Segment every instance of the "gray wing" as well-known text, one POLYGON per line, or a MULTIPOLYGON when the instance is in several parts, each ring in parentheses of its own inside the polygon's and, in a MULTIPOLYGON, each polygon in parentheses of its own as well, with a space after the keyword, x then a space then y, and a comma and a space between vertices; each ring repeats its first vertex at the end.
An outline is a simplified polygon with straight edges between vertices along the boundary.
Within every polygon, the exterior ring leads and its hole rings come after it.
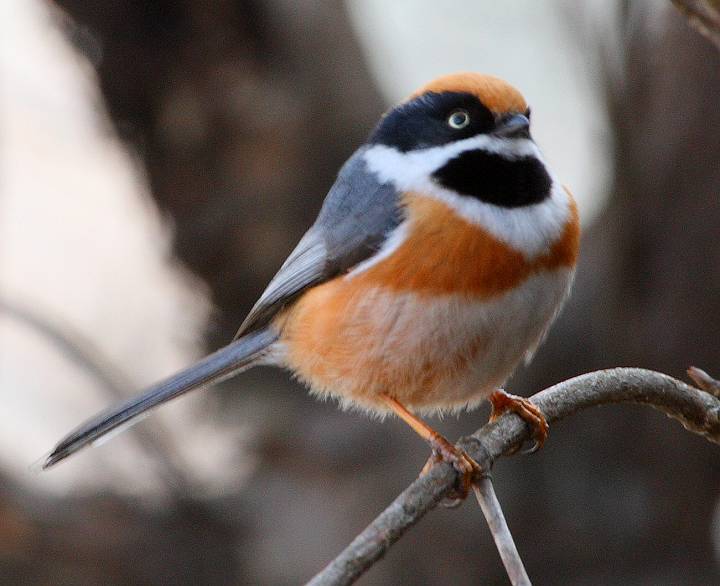
POLYGON ((306 289, 344 273, 379 249, 389 234, 403 220, 398 193, 392 185, 379 183, 377 179, 367 168, 363 157, 364 149, 360 149, 343 166, 335 183, 329 191, 316 221, 303 237, 272 280, 239 329, 237 337, 267 325, 280 310, 294 300, 306 289))

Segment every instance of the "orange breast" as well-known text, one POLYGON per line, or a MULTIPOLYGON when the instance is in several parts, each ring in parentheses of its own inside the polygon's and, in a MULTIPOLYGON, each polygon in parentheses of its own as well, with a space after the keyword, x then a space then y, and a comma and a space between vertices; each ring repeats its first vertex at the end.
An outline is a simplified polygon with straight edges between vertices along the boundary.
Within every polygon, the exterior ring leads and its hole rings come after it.
POLYGON ((571 213, 562 235, 545 254, 531 260, 479 227, 470 223, 459 216, 446 204, 428 197, 408 194, 406 200, 410 226, 408 238, 392 255, 351 279, 361 281, 357 286, 379 285, 398 291, 411 291, 421 295, 462 294, 485 299, 499 295, 515 287, 536 272, 575 265, 579 244, 579 223, 575 204, 571 201, 571 213))

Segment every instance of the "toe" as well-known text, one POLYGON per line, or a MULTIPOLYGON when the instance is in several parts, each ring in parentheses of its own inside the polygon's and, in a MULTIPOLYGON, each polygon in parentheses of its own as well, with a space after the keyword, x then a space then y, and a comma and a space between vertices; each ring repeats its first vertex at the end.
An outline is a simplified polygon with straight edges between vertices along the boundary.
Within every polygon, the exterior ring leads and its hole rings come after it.
POLYGON ((443 502, 443 506, 449 507, 456 506, 466 498, 473 483, 482 472, 481 468, 478 463, 464 451, 457 448, 442 437, 433 447, 433 452, 421 471, 421 475, 425 474, 437 463, 443 461, 451 464, 457 473, 457 479, 455 488, 443 502))
POLYGON ((513 411, 531 426, 533 433, 534 445, 528 450, 522 453, 533 453, 540 449, 543 445, 548 436, 549 428, 547 421, 541 410, 528 399, 509 394, 502 391, 497 391, 492 393, 489 399, 492 406, 492 412, 490 418, 490 422, 494 421, 506 411, 513 411))

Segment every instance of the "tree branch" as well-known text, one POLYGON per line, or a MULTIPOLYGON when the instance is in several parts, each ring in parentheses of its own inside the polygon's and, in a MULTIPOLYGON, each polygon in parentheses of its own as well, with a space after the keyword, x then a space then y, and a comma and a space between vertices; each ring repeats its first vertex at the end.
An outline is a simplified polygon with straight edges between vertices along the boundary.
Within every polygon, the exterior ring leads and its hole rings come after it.
MULTIPOLYGON (((543 412, 549 422, 558 421, 586 408, 604 404, 625 403, 646 404, 677 420, 687 429, 715 443, 720 443, 720 400, 714 396, 661 373, 635 368, 617 368, 589 373, 560 383, 534 395, 531 399, 543 412)), ((449 464, 438 463, 425 475, 417 479, 392 502, 362 533, 323 570, 309 582, 312 586, 343 585, 351 584, 376 562, 403 534, 441 501, 454 487, 457 473, 449 464)), ((457 445, 473 457, 484 470, 490 470, 494 461, 529 439, 530 431, 519 417, 511 413, 507 413, 494 422, 485 425, 470 436, 461 439, 457 445)))
POLYGON ((672 0, 673 4, 685 15, 689 23, 701 34, 710 40, 720 50, 720 0, 672 0))
POLYGON ((531 584, 508 527, 501 507, 494 490, 491 478, 489 474, 477 481, 473 486, 474 493, 486 519, 502 561, 512 586, 530 586, 531 584))

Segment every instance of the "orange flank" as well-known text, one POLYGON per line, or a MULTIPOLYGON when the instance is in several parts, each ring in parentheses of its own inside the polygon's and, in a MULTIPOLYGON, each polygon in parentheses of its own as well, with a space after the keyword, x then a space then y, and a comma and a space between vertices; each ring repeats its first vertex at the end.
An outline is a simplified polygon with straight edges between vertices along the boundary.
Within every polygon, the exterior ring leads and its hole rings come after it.
POLYGON ((408 100, 416 98, 428 92, 440 93, 445 92, 453 92, 470 93, 474 95, 491 111, 497 113, 507 113, 511 112, 522 113, 527 110, 527 103, 519 91, 505 81, 493 76, 469 72, 452 74, 437 78, 409 96, 408 100))

